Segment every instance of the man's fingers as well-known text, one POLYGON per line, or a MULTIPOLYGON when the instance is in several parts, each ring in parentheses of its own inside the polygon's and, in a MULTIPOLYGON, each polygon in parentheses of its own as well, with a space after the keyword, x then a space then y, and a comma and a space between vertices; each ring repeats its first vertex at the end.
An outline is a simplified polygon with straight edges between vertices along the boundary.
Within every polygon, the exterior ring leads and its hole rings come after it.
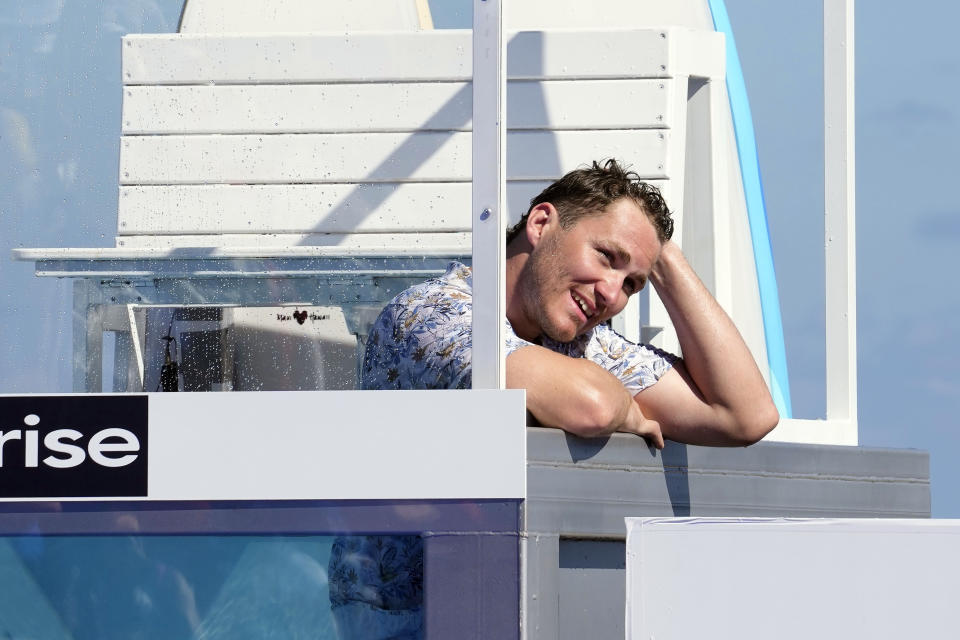
POLYGON ((653 446, 657 449, 664 449, 664 441, 659 423, 656 421, 647 419, 644 423, 644 433, 641 434, 651 446, 653 446))

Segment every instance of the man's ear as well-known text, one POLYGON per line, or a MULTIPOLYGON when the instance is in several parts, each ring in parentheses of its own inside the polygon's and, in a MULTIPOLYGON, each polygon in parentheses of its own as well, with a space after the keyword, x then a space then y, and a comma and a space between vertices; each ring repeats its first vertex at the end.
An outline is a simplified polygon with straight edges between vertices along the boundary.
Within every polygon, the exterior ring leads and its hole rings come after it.
POLYGON ((532 247, 536 247, 539 242, 543 237, 545 233, 549 233, 554 227, 559 225, 558 212, 554 206, 548 202, 544 202, 534 206, 530 211, 527 218, 526 227, 526 238, 532 247))

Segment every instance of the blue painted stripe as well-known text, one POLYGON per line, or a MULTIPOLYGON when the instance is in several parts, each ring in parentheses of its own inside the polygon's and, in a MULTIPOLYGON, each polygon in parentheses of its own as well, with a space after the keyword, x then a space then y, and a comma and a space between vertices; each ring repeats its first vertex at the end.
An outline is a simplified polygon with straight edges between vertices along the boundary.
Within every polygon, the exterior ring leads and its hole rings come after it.
POLYGON ((744 188, 758 281, 769 370, 771 391, 774 401, 782 417, 792 418, 792 409, 779 299, 755 137, 748 97, 731 25, 723 0, 708 0, 713 19, 715 30, 724 34, 726 39, 726 79, 744 188))

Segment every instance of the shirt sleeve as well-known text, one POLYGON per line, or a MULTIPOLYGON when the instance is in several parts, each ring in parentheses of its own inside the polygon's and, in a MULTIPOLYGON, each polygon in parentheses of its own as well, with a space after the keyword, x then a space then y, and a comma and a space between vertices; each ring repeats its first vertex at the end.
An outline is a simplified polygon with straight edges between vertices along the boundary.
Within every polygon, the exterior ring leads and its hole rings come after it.
POLYGON ((656 383, 673 365, 679 359, 675 355, 651 346, 633 343, 605 325, 597 326, 586 347, 584 355, 620 379, 631 394, 635 394, 656 383))
POLYGON ((435 282, 408 290, 385 307, 372 328, 368 340, 362 371, 362 389, 462 389, 471 387, 471 326, 472 316, 469 294, 449 286, 439 285, 435 282))
POLYGON ((532 346, 533 343, 523 339, 516 335, 510 322, 505 317, 504 319, 505 326, 504 330, 506 346, 505 353, 508 356, 518 349, 527 346, 532 346))

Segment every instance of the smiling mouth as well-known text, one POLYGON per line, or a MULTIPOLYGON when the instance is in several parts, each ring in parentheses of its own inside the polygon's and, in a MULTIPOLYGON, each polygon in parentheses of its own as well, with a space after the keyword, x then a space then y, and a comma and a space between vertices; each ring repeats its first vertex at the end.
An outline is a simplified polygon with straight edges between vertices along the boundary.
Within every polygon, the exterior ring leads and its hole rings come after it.
POLYGON ((588 320, 592 318, 594 314, 594 312, 590 310, 590 308, 584 299, 583 299, 575 293, 571 292, 572 297, 578 305, 582 311, 584 315, 588 320))

